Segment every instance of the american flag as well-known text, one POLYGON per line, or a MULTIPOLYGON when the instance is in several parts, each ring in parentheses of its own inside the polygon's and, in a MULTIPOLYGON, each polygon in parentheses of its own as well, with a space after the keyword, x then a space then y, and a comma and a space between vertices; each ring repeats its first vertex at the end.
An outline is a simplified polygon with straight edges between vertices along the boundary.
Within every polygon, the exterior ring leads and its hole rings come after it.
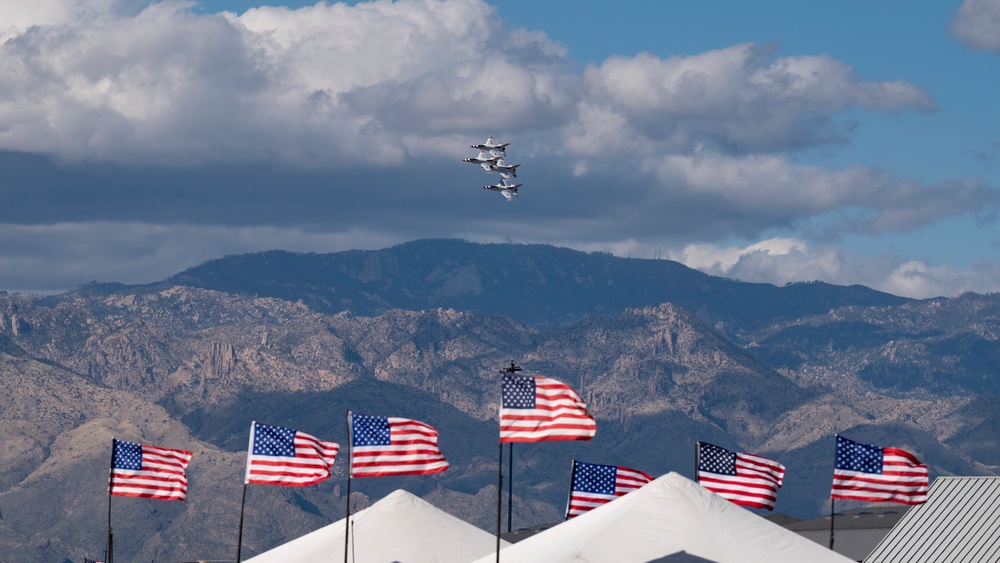
POLYGON ((113 452, 109 484, 109 495, 148 498, 163 500, 185 500, 187 486, 186 469, 193 454, 189 451, 158 447, 113 439, 113 452))
POLYGON ((85 557, 84 559, 84 563, 101 563, 100 561, 91 559, 85 557))
POLYGON ((505 373, 503 377, 500 416, 500 443, 569 440, 590 440, 596 433, 595 419, 588 414, 585 403, 569 386, 556 380, 541 376, 533 376, 505 373))
POLYGON ((652 476, 641 471, 621 466, 592 464, 574 461, 571 480, 571 489, 566 512, 566 518, 577 516, 639 488, 653 480, 652 476))
POLYGON ((437 473, 445 470, 450 466, 438 447, 438 429, 421 422, 404 418, 349 414, 349 425, 351 437, 351 477, 370 477, 400 475, 420 475, 437 473))
POLYGON ((910 505, 921 504, 927 501, 927 494, 929 485, 928 468, 909 452, 895 447, 880 447, 855 442, 837 435, 836 440, 836 456, 831 498, 876 502, 893 502, 910 505))
POLYGON ((250 438, 245 483, 254 484, 292 486, 310 486, 331 477, 331 470, 340 446, 335 442, 321 440, 309 434, 291 429, 261 424, 254 421, 251 426, 250 438))
POLYGON ((774 509, 778 489, 782 486, 785 467, 778 462, 753 454, 733 452, 708 443, 698 442, 697 479, 702 486, 739 505, 755 508, 774 509))

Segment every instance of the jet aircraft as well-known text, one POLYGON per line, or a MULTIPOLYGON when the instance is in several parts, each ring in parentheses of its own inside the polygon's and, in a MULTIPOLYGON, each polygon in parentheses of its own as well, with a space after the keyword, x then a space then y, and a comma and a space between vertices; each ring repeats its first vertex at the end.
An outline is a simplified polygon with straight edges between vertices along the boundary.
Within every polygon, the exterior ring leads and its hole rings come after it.
POLYGON ((494 156, 499 157, 505 156, 505 148, 511 143, 495 143, 493 136, 488 136, 487 141, 482 144, 471 145, 471 148, 477 149, 481 151, 486 151, 494 156))
POLYGON ((518 197, 518 188, 523 184, 508 184, 506 178, 502 178, 500 182, 496 184, 483 186, 484 189, 500 192, 508 201, 512 201, 518 197))
POLYGON ((487 156, 485 151, 481 150, 478 156, 474 158, 469 158, 463 159, 463 162, 476 163, 489 173, 492 173, 492 166, 497 163, 500 157, 492 156, 487 156))
POLYGON ((516 169, 520 166, 520 164, 506 165, 503 158, 499 158, 496 163, 491 165, 492 170, 499 171, 501 176, 506 179, 510 177, 517 177, 516 169))

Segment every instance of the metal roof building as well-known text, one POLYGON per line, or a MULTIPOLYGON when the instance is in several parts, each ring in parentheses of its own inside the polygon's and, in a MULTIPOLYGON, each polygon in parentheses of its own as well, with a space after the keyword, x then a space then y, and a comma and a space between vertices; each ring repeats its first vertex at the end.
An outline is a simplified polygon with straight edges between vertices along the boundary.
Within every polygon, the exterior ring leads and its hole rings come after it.
MULTIPOLYGON (((838 512, 834 515, 834 551, 855 561, 862 561, 879 543, 899 521, 909 507, 896 505, 890 506, 869 506, 838 512)), ((785 528, 824 546, 829 546, 831 524, 829 515, 812 519, 800 520, 781 514, 764 516, 769 520, 785 528)))
POLYGON ((928 490, 928 502, 911 508, 897 524, 864 560, 865 563, 969 563, 1000 562, 1000 477, 937 477, 928 490))

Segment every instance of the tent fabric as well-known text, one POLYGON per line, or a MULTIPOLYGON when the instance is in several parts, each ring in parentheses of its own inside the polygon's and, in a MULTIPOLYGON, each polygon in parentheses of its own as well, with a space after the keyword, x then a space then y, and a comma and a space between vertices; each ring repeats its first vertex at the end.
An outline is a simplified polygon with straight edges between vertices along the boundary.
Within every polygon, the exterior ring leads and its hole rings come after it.
MULTIPOLYGON (((348 546, 351 561, 359 563, 377 562, 422 563, 455 563, 468 562, 488 554, 495 558, 496 536, 482 530, 437 508, 416 496, 403 490, 397 490, 367 508, 352 515, 352 545, 348 546)), ((249 559, 245 563, 304 563, 338 561, 344 551, 345 520, 341 520, 249 559)), ((509 546, 509 542, 501 541, 501 548, 509 546)))
MULTIPOLYGON (((502 563, 617 562, 670 563, 846 563, 850 560, 728 501, 677 473, 669 473, 633 492, 566 522, 560 524, 502 550, 499 557, 502 563)), ((475 560, 479 563, 495 561, 494 554, 475 560)))

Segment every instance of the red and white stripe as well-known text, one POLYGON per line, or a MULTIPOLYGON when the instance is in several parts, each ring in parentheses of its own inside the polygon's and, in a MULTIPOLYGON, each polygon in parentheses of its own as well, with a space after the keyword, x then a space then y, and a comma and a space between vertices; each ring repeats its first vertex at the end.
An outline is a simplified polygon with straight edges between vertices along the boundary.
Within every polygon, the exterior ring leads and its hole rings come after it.
POLYGON ((882 474, 835 469, 831 498, 863 501, 868 502, 893 502, 914 505, 926 502, 929 485, 929 475, 927 466, 919 461, 913 454, 899 448, 885 447, 883 451, 882 474))
POLYGON ((698 470, 698 481, 702 486, 739 505, 774 510, 778 488, 782 486, 785 467, 778 462, 757 455, 736 452, 736 476, 715 473, 698 470))
POLYGON ((164 500, 185 500, 187 484, 186 469, 192 457, 191 451, 151 446, 142 444, 142 455, 141 470, 111 469, 109 485, 109 494, 115 496, 137 497, 164 500))
POLYGON ((641 471, 619 466, 617 470, 614 495, 607 495, 574 490, 571 494, 567 511, 567 517, 574 517, 589 511, 640 488, 653 480, 652 476, 641 471))
POLYGON ((450 466, 438 447, 438 429, 420 421, 396 417, 386 417, 390 428, 390 445, 351 446, 351 477, 369 477, 399 475, 421 475, 442 472, 450 466))
POLYGON ((293 440, 295 452, 294 457, 283 456, 253 455, 254 434, 256 423, 251 427, 250 444, 245 482, 249 484, 292 486, 309 486, 320 482, 332 476, 332 468, 340 447, 336 442, 321 440, 307 433, 296 431, 293 440))
POLYGON ((596 423, 593 417, 588 414, 586 404, 572 388, 562 382, 542 376, 534 376, 536 391, 535 409, 509 408, 500 408, 500 443, 568 440, 589 440, 596 435, 596 423))

